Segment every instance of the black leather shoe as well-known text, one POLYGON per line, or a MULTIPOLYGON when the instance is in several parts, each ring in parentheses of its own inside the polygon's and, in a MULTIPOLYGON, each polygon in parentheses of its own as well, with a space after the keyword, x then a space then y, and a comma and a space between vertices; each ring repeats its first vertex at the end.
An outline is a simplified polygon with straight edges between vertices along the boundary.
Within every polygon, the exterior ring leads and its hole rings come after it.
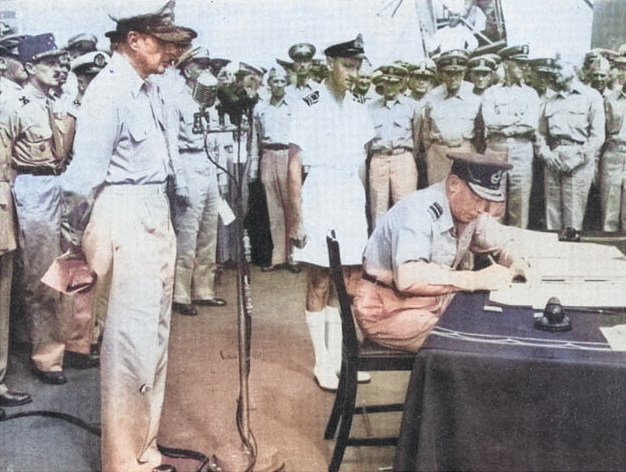
POLYGON ((179 313, 183 315, 190 316, 197 316, 198 314, 197 310, 196 309, 192 304, 188 304, 178 303, 174 302, 172 305, 172 308, 179 313))
POLYGON ((177 472, 177 468, 172 465, 164 463, 152 469, 152 472, 177 472))
POLYGON ((301 272, 302 270, 302 265, 299 263, 292 263, 287 266, 287 269, 292 273, 296 274, 301 272))
POLYGON ((200 306, 218 307, 222 307, 226 305, 227 304, 225 300, 218 298, 212 298, 214 299, 192 300, 193 305, 194 304, 200 306))
POLYGON ((85 369, 99 367, 100 363, 100 359, 99 354, 86 354, 78 353, 71 351, 65 351, 64 356, 63 365, 68 368, 85 369))
POLYGON ((26 393, 14 392, 8 391, 1 395, 0 396, 0 406, 5 407, 11 407, 23 405, 32 402, 32 398, 30 394, 26 393))
POLYGON ((40 381, 47 384, 56 385, 61 385, 67 383, 67 379, 63 372, 64 371, 41 371, 33 367, 32 372, 40 381))

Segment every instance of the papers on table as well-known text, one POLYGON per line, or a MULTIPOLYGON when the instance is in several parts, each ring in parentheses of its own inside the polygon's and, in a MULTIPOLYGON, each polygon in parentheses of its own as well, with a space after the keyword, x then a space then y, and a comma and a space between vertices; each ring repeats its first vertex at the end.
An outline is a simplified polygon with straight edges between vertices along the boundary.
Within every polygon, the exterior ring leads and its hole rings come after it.
POLYGON ((542 309, 550 297, 558 297, 564 307, 626 307, 626 258, 615 246, 576 242, 559 242, 555 240, 545 239, 540 241, 525 241, 519 244, 522 254, 526 254, 531 268, 531 278, 525 283, 514 283, 507 289, 491 292, 489 299, 493 302, 507 305, 526 306, 542 309))
POLYGON ((600 330, 609 344, 612 350, 617 351, 626 351, 626 325, 622 325, 624 324, 610 327, 600 327, 600 330))

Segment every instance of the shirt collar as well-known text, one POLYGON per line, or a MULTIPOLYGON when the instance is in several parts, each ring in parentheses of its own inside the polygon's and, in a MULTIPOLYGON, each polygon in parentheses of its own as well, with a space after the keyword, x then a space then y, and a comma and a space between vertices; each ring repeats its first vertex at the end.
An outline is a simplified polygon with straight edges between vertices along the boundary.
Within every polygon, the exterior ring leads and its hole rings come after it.
POLYGON ((569 92, 560 90, 556 94, 561 97, 566 97, 575 94, 582 95, 583 91, 586 86, 580 81, 578 79, 574 78, 572 81, 571 85, 571 89, 569 92))
POLYGON ((120 76, 122 80, 128 81, 130 85, 130 91, 135 98, 139 95, 140 91, 145 86, 147 91, 151 86, 147 81, 143 79, 133 67, 127 58, 115 51, 107 67, 107 70, 120 76))
POLYGON ((45 100, 50 98, 52 97, 47 96, 41 91, 35 87, 29 82, 24 86, 23 90, 24 94, 32 97, 37 99, 41 99, 45 100))
POLYGON ((282 106, 288 106, 288 103, 285 96, 283 96, 283 97, 277 104, 273 105, 270 102, 270 100, 268 100, 268 104, 277 108, 281 107, 282 106))
POLYGON ((383 106, 390 109, 391 108, 395 105, 400 103, 401 101, 399 96, 391 100, 388 100, 383 97, 383 106))

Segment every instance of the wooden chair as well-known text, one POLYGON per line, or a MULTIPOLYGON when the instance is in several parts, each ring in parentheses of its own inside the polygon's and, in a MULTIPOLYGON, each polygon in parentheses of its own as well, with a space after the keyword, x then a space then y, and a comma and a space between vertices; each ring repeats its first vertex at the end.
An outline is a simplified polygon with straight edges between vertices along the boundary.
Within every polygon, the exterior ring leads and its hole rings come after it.
POLYGON ((386 348, 366 339, 363 343, 359 343, 351 306, 351 301, 346 289, 342 268, 339 244, 332 229, 327 236, 331 278, 335 286, 340 306, 343 340, 342 364, 338 388, 333 408, 324 435, 324 439, 333 439, 337 433, 335 446, 328 472, 338 472, 347 446, 392 446, 397 444, 397 437, 350 437, 353 416, 357 414, 402 411, 403 404, 372 405, 365 407, 355 407, 358 386, 357 371, 410 371, 413 367, 415 353, 386 348))

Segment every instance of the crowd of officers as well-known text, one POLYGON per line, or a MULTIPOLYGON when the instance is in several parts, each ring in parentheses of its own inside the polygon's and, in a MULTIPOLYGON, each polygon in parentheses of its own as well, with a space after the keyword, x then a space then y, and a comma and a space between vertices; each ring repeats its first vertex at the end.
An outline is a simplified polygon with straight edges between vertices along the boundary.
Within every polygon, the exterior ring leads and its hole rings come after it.
MULTIPOLYGON (((390 207, 413 191, 444 180, 452 167, 449 152, 477 152, 490 154, 513 165, 502 184, 507 197, 503 204, 492 203, 489 212, 506 224, 522 228, 582 230, 592 184, 600 191, 600 230, 620 231, 626 222, 624 183, 626 175, 626 47, 616 51, 597 49, 588 53, 583 64, 575 64, 562 57, 534 58, 525 44, 479 55, 460 48, 410 63, 398 60, 376 66, 363 59, 358 73, 346 76, 352 103, 366 110, 376 135, 367 145, 367 165, 362 177, 367 193, 367 215, 370 233, 390 207)), ((299 107, 317 104, 330 68, 311 43, 295 43, 270 70, 210 57, 208 50, 191 42, 179 43, 176 65, 156 81, 162 91, 171 131, 178 144, 170 173, 177 178, 170 197, 178 247, 174 288, 174 309, 184 315, 197 315, 194 305, 221 307, 227 303, 214 294, 216 268, 233 260, 233 230, 217 217, 223 199, 235 206, 243 193, 243 210, 262 214, 256 203, 259 193, 248 193, 248 184, 262 183, 268 217, 248 215, 249 232, 261 233, 252 243, 271 247, 269 258, 262 264, 264 272, 280 269, 301 270, 292 256, 295 237, 290 231, 291 209, 289 178, 289 147, 292 137, 306 134, 308 123, 293 119, 299 107), (199 82, 216 92, 217 100, 198 103, 199 82), (237 189, 228 174, 243 172, 247 181, 237 189), (265 223, 268 232, 258 231, 265 223)), ((9 303, 12 280, 14 304, 28 322, 14 327, 17 338, 32 342, 33 373, 48 384, 64 384, 63 363, 95 367, 104 311, 96 293, 90 319, 77 327, 74 314, 82 309, 75 297, 68 301, 39 281, 54 261, 69 248, 62 245, 64 229, 62 176, 72 157, 74 129, 84 92, 93 78, 108 65, 112 50, 101 50, 94 35, 82 34, 71 38, 65 47, 57 47, 53 34, 10 34, 0 39, 0 407, 30 402, 29 395, 9 391, 4 382, 8 341, 9 303)), ((141 128, 128 130, 140 142, 141 128)), ((333 129, 323 136, 332 147, 333 129)), ((302 171, 306 175, 309 167, 304 159, 302 171)))

